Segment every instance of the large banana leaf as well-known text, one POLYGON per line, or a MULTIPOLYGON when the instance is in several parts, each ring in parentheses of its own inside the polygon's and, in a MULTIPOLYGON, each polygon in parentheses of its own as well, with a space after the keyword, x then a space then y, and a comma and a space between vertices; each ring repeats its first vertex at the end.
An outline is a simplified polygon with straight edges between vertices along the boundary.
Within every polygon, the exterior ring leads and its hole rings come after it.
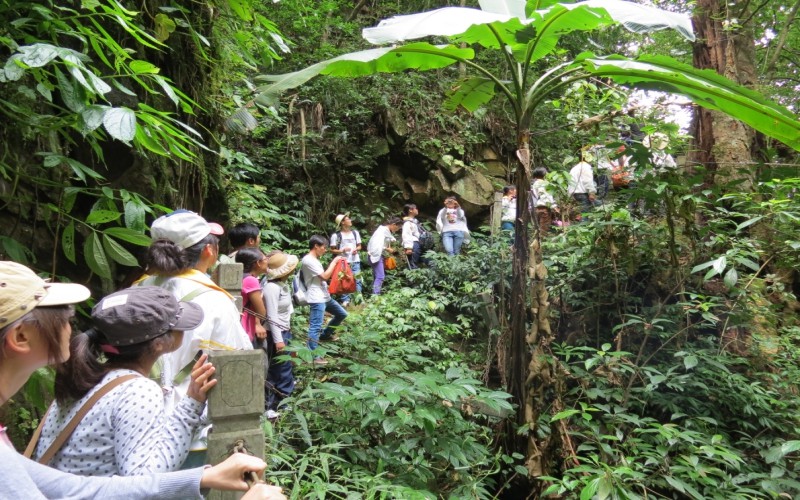
POLYGON ((699 70, 666 57, 645 55, 633 60, 619 56, 595 57, 590 54, 583 54, 576 59, 576 63, 589 73, 596 76, 610 78, 619 84, 644 89, 653 89, 687 96, 697 104, 706 108, 721 111, 747 124, 756 130, 776 139, 795 149, 800 151, 800 123, 792 113, 777 104, 766 99, 761 94, 736 84, 711 70, 699 70))
MULTIPOLYGON (((496 48, 498 43, 487 24, 500 25, 513 20, 518 30, 521 23, 529 26, 529 32, 547 32, 548 36, 559 36, 570 31, 595 29, 605 26, 619 24, 632 31, 638 33, 667 29, 673 29, 689 40, 694 40, 690 16, 620 0, 588 0, 571 4, 556 4, 546 9, 531 12, 528 16, 518 17, 519 8, 511 6, 503 13, 460 7, 448 7, 427 12, 394 17, 381 21, 376 27, 363 29, 362 36, 373 44, 395 43, 432 36, 454 37, 462 34, 468 37, 467 42, 480 44, 490 48, 496 48)), ((512 46, 521 42, 513 37, 509 39, 504 38, 504 43, 512 46)))
POLYGON ((267 103, 275 96, 287 90, 298 87, 319 74, 344 77, 356 77, 370 74, 398 72, 410 69, 422 71, 446 67, 458 61, 465 61, 474 57, 474 50, 467 48, 459 48, 452 46, 438 46, 420 42, 400 47, 372 49, 345 54, 313 65, 298 71, 281 75, 264 75, 256 77, 257 81, 271 82, 270 84, 258 87, 260 94, 255 100, 260 103, 267 103))

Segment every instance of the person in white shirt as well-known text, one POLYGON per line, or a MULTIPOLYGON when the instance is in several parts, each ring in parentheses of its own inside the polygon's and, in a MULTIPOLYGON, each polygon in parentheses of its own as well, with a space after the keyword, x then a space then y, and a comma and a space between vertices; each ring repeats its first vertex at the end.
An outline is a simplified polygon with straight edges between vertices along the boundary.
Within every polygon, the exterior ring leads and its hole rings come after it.
POLYGON ((501 205, 502 209, 501 214, 501 230, 511 232, 513 240, 514 223, 516 219, 517 203, 517 190, 515 186, 508 185, 503 188, 503 195, 501 201, 501 205))
POLYGON ((416 204, 405 204, 403 210, 403 221, 401 236, 401 240, 405 255, 410 269, 418 269, 422 259, 422 249, 420 241, 421 234, 418 220, 416 218, 419 212, 416 204))
POLYGON ((441 235, 443 246, 447 254, 451 256, 458 255, 465 240, 469 232, 465 212, 461 207, 455 196, 448 196, 444 202, 444 207, 438 212, 436 224, 437 229, 441 235))
MULTIPOLYGON (((360 277, 361 267, 361 261, 359 252, 362 250, 362 243, 360 235, 358 231, 352 228, 353 225, 348 212, 344 214, 338 214, 335 219, 335 223, 337 231, 331 235, 330 242, 330 249, 332 254, 337 255, 341 255, 346 258, 356 280, 356 292, 361 295, 362 289, 362 282, 360 277)), ((343 307, 347 308, 351 300, 351 294, 341 294, 341 303, 343 307)))
MULTIPOLYGON (((146 274, 134 284, 141 286, 158 286, 171 292, 177 300, 196 303, 204 310, 204 320, 198 327, 185 333, 183 342, 177 350, 161 357, 158 365, 168 413, 185 396, 189 383, 188 374, 198 351, 211 349, 224 350, 253 349, 252 344, 241 323, 240 314, 231 295, 225 290, 216 285, 206 273, 217 261, 219 253, 219 241, 216 235, 221 233, 221 227, 209 223, 196 213, 184 210, 178 210, 155 220, 151 226, 151 235, 154 241, 148 249, 146 257, 146 274)), ((206 426, 195 436, 187 462, 184 466, 205 463, 206 437, 210 426, 206 426)))
POLYGON ((588 212, 593 208, 596 197, 597 189, 594 180, 594 176, 592 166, 589 162, 593 159, 588 152, 582 152, 582 157, 580 162, 573 166, 570 172, 570 180, 568 194, 581 206, 581 212, 588 212))
MULTIPOLYGON (((340 255, 335 257, 325 269, 319 259, 327 252, 328 240, 322 235, 313 235, 309 241, 309 253, 304 256, 302 260, 301 277, 306 287, 306 297, 310 309, 309 313, 308 348, 313 351, 317 348, 319 341, 338 341, 335 331, 348 315, 345 309, 334 299, 329 294, 327 281, 331 278, 338 262, 344 258, 340 255), (322 331, 325 311, 333 315, 326 328, 322 331)), ((329 363, 324 357, 315 355, 313 364, 322 365, 329 363)))
POLYGON ((367 250, 370 262, 373 272, 373 295, 380 295, 383 282, 385 278, 384 253, 395 253, 396 250, 392 247, 392 243, 396 242, 396 238, 391 234, 398 231, 403 226, 403 220, 398 217, 392 217, 382 225, 378 227, 369 240, 367 250))

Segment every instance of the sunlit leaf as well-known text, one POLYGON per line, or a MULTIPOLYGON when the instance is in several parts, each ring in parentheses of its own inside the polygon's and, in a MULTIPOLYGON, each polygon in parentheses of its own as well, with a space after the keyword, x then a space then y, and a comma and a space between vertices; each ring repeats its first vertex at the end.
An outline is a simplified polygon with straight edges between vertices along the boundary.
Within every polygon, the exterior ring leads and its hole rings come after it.
POLYGON ((123 107, 108 109, 103 118, 103 123, 104 127, 112 137, 126 143, 130 142, 135 138, 136 132, 136 116, 133 110, 123 107))

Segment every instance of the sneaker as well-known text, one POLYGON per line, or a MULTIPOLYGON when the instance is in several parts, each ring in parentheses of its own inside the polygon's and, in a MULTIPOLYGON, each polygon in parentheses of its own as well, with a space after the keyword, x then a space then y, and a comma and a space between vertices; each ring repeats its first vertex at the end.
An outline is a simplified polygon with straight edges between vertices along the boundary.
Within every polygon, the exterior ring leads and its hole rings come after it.
POLYGON ((324 358, 320 357, 319 358, 315 358, 313 361, 313 364, 318 365, 327 365, 329 361, 324 358))
POLYGON ((280 413, 276 411, 270 409, 265 411, 265 417, 269 420, 274 420, 280 417, 280 413))
POLYGON ((343 308, 347 309, 349 307, 350 303, 349 301, 346 301, 341 304, 343 308))

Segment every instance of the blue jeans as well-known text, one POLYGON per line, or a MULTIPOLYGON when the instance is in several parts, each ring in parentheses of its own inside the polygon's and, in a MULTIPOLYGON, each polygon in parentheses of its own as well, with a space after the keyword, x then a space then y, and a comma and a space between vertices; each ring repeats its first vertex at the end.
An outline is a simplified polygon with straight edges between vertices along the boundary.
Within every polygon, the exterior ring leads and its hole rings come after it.
MULTIPOLYGON (((271 338, 271 334, 267 332, 270 337, 268 350, 269 364, 266 383, 266 398, 265 405, 267 410, 277 410, 282 400, 291 395, 295 386, 295 380, 293 370, 293 363, 291 360, 283 361, 276 360, 276 355, 283 355, 289 352, 285 350, 279 354, 276 350, 271 338)), ((292 339, 292 335, 290 331, 282 331, 283 343, 288 347, 292 339)))
POLYGON ((370 261, 371 269, 372 267, 374 281, 373 282, 373 294, 378 296, 381 292, 382 284, 385 278, 385 274, 384 261, 382 256, 376 264, 370 261))
POLYGON ((447 254, 451 256, 460 254, 461 247, 464 240, 464 231, 449 231, 442 234, 442 240, 444 248, 447 254))
MULTIPOLYGON (((362 293, 362 282, 360 277, 361 265, 360 261, 358 262, 349 262, 350 266, 356 281, 356 289, 357 293, 362 293)), ((346 303, 351 301, 351 294, 342 294, 341 299, 342 303, 346 303)))
POLYGON ((335 329, 340 325, 348 315, 345 309, 334 299, 330 299, 327 303, 315 303, 309 304, 309 328, 307 345, 310 350, 315 350, 320 339, 325 340, 331 338, 335 329), (320 337, 320 333, 324 319, 324 314, 326 311, 334 315, 320 337))

